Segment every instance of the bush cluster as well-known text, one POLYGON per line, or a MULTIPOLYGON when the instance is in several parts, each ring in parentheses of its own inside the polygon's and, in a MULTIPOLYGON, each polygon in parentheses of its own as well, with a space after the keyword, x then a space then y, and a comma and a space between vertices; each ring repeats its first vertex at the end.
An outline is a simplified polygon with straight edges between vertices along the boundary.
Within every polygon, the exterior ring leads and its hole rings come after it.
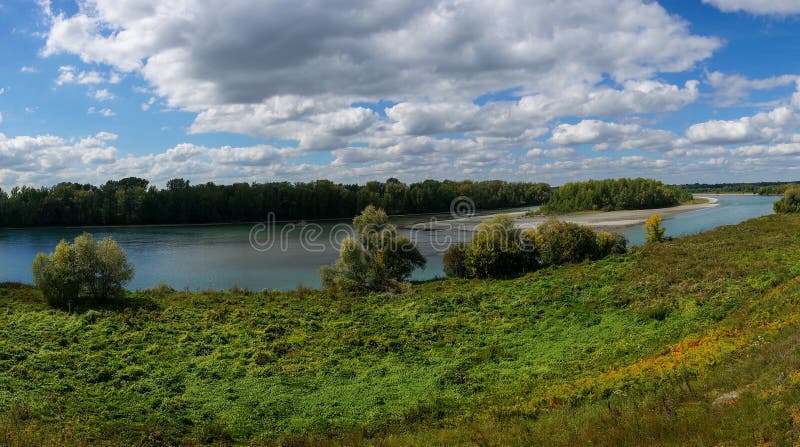
POLYGON ((551 219, 541 225, 537 229, 522 231, 514 227, 513 219, 508 216, 498 216, 482 223, 477 229, 472 241, 468 244, 460 244, 451 246, 444 255, 444 270, 447 276, 473 278, 500 278, 514 276, 548 266, 582 262, 588 259, 600 259, 611 254, 626 253, 628 243, 623 235, 602 231, 596 232, 585 226, 551 219))
POLYGON ((124 285, 133 277, 133 268, 128 261, 126 254, 111 237, 96 242, 90 234, 84 233, 74 239, 73 243, 62 240, 51 254, 38 253, 32 264, 32 271, 35 285, 41 290, 48 303, 53 307, 66 308, 90 304, 101 304, 122 294, 124 285))
POLYGON ((793 186, 788 188, 781 199, 774 203, 773 209, 777 213, 795 213, 800 212, 800 186, 793 186))

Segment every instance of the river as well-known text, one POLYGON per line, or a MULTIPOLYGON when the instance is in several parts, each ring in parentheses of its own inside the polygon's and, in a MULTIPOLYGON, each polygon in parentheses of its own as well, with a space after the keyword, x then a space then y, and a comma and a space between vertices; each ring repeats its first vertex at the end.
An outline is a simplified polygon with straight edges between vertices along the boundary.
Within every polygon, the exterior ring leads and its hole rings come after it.
MULTIPOLYGON (((134 227, 54 228, 0 230, 0 281, 32 282, 30 265, 37 252, 51 252, 60 239, 71 239, 85 231, 99 238, 111 236, 125 249, 137 272, 128 289, 151 287, 163 283, 178 289, 224 289, 235 286, 259 290, 266 288, 284 290, 300 287, 320 287, 318 268, 335 260, 337 243, 350 229, 344 222, 313 222, 305 225, 288 225, 277 223, 253 229, 253 225, 134 227)), ((719 199, 719 206, 681 214, 664 220, 668 236, 692 234, 772 213, 772 204, 778 198, 747 195, 713 195, 719 199)), ((468 232, 457 231, 412 231, 403 229, 402 233, 412 237, 428 260, 427 268, 415 272, 414 279, 428 279, 442 275, 442 252, 449 242, 469 238, 468 232)), ((427 221, 432 217, 443 218, 447 216, 404 216, 391 219, 400 227, 408 227, 410 223, 427 221)), ((622 231, 633 245, 641 244, 644 239, 644 231, 637 226, 622 231)))

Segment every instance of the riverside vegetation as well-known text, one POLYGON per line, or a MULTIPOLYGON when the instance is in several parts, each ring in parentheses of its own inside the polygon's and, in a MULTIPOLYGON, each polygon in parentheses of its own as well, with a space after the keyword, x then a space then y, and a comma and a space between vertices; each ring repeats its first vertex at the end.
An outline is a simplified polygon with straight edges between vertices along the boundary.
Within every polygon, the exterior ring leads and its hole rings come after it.
POLYGON ((800 438, 800 214, 786 213, 761 218, 580 263, 547 267, 510 279, 447 279, 415 284, 390 293, 340 294, 310 290, 287 292, 180 292, 166 287, 127 293, 125 300, 67 312, 49 307, 38 289, 18 284, 0 284, 0 441, 0 445, 351 445, 412 446, 449 445, 753 445, 794 445, 800 438))

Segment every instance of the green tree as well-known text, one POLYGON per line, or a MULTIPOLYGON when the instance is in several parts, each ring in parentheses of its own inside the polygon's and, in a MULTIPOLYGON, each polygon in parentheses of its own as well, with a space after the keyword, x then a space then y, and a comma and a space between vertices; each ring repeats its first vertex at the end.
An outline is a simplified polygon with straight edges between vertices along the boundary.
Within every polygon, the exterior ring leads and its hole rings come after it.
POLYGON ((70 308, 77 305, 81 286, 79 275, 75 270, 76 262, 74 252, 67 241, 62 240, 57 245, 54 252, 50 254, 38 253, 32 264, 32 271, 35 285, 40 289, 48 304, 54 307, 65 308, 70 308))
POLYGON ((795 213, 800 212, 800 186, 793 186, 786 189, 783 197, 779 200, 775 202, 773 208, 776 213, 795 213))
POLYGON ((537 227, 534 237, 539 263, 543 266, 582 262, 587 259, 597 259, 599 253, 597 236, 591 228, 573 223, 551 219, 537 227))
POLYGON ((409 238, 399 235, 395 226, 389 223, 387 214, 381 209, 369 204, 353 221, 356 237, 344 239, 339 259, 331 266, 321 268, 321 279, 325 289, 348 292, 362 292, 370 290, 392 290, 397 288, 402 281, 407 280, 414 269, 426 266, 426 261, 414 244, 409 238))
POLYGON ((461 243, 450 245, 443 255, 443 269, 445 274, 449 277, 460 277, 462 278, 467 277, 467 270, 465 264, 466 250, 467 244, 461 243))
POLYGON ((128 261, 125 252, 109 237, 96 243, 91 235, 85 233, 75 238, 72 244, 62 240, 57 246, 55 251, 49 255, 40 252, 33 261, 32 270, 35 284, 42 292, 49 304, 55 307, 70 307, 90 303, 103 303, 122 294, 124 285, 133 277, 133 268, 128 261))
POLYGON ((479 225, 473 238, 465 250, 464 257, 464 264, 467 276, 481 278, 500 278, 518 275, 531 267, 529 262, 531 253, 523 247, 520 231, 514 227, 514 221, 509 215, 500 215, 483 222, 479 225))

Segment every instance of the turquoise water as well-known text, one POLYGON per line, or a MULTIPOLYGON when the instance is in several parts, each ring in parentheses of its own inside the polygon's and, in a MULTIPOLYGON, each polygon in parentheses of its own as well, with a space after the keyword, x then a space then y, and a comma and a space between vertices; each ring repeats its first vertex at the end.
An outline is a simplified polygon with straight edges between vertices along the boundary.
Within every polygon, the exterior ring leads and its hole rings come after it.
MULTIPOLYGON (((319 287, 318 267, 332 263, 337 257, 336 244, 350 229, 345 223, 325 222, 293 227, 276 224, 272 231, 274 243, 270 249, 258 251, 250 243, 252 225, 160 227, 96 228, 81 229, 63 228, 0 230, 0 281, 32 282, 30 265, 37 252, 50 252, 60 239, 70 239, 87 230, 97 238, 112 236, 126 250, 137 273, 128 287, 132 289, 151 287, 163 283, 178 289, 225 289, 236 286, 259 290, 266 288, 284 290, 300 286, 319 287)), ((705 231, 721 225, 733 224, 755 217, 771 213, 775 197, 721 195, 719 206, 683 214, 664 220, 668 235, 675 236, 705 231)), ((414 279, 427 279, 442 275, 442 251, 451 240, 463 240, 470 235, 460 232, 413 232, 401 230, 416 240, 421 251, 429 260, 427 268, 415 272, 414 279)), ((623 231, 633 245, 640 244, 645 236, 639 226, 623 231)), ((393 219, 398 226, 429 220, 430 216, 411 216, 393 219)), ((264 248, 266 232, 256 233, 256 247, 264 248)))
MULTIPOLYGON (((672 237, 691 234, 695 234, 722 226, 736 224, 749 219, 773 213, 772 204, 779 199, 774 196, 735 195, 730 194, 726 195, 703 194, 699 196, 718 198, 719 206, 680 214, 664 220, 664 226, 667 230, 666 235, 672 237)), ((645 239, 645 232, 639 225, 621 231, 628 239, 630 245, 641 245, 645 239)))

